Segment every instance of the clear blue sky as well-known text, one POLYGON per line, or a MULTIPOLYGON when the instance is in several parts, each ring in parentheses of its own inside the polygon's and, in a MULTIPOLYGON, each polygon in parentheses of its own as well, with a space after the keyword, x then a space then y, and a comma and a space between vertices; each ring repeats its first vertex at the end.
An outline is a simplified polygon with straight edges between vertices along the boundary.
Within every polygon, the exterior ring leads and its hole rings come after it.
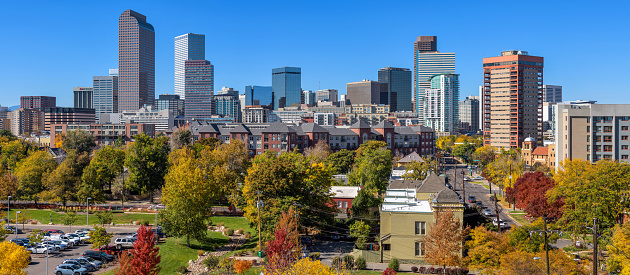
POLYGON ((456 70, 461 76, 461 96, 477 94, 477 88, 482 82, 482 57, 498 55, 502 50, 520 49, 545 58, 544 83, 564 86, 564 100, 584 99, 595 100, 601 103, 629 103, 628 73, 627 66, 630 62, 630 23, 627 16, 630 1, 516 1, 512 2, 448 1, 180 1, 5 1, 0 11, 1 41, 0 46, 0 106, 19 105, 19 95, 56 95, 58 106, 72 106, 72 86, 92 86, 92 75, 107 75, 108 69, 117 67, 117 27, 119 15, 127 8, 145 14, 156 31, 156 94, 173 93, 174 37, 189 32, 206 34, 206 58, 215 65, 215 91, 226 85, 242 92, 245 85, 271 85, 271 68, 286 66, 302 67, 302 88, 309 90, 332 87, 345 94, 346 83, 368 79, 377 80, 377 70, 388 65, 413 69, 413 43, 418 35, 437 35, 439 51, 456 53, 456 70))

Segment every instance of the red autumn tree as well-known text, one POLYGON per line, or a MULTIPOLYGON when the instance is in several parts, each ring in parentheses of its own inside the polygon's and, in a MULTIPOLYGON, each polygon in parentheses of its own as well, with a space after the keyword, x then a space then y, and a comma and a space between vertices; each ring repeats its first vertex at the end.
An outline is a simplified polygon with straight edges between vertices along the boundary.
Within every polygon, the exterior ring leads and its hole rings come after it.
POLYGON ((267 273, 272 274, 281 274, 285 270, 291 267, 296 260, 293 251, 295 245, 290 238, 287 237, 286 229, 277 229, 274 235, 275 239, 267 242, 266 247, 266 253, 269 259, 269 263, 266 267, 267 273))
POLYGON ((132 256, 127 252, 124 252, 120 254, 119 259, 119 268, 115 271, 115 275, 133 275, 135 274, 131 265, 130 262, 132 260, 132 256))
POLYGON ((554 188, 555 184, 554 180, 550 178, 543 172, 538 171, 536 172, 529 172, 518 178, 513 188, 507 188, 506 191, 507 200, 516 199, 516 207, 523 209, 534 217, 540 217, 545 216, 551 219, 559 219, 562 215, 561 209, 563 205, 562 199, 557 199, 550 202, 546 195, 547 191, 554 188))
POLYGON ((150 227, 143 226, 137 231, 137 239, 134 244, 134 248, 131 252, 133 259, 128 263, 132 266, 133 274, 144 275, 155 275, 159 273, 162 268, 158 266, 161 260, 159 253, 159 249, 156 245, 156 238, 150 227))

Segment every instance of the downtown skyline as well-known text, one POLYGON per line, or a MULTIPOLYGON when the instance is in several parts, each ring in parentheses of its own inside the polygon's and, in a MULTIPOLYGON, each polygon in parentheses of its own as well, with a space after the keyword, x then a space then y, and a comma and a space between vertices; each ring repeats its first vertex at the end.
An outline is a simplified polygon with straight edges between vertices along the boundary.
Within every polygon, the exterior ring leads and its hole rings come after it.
MULTIPOLYGON (((392 19, 395 14, 410 16, 409 7, 421 6, 428 11, 433 6, 408 2, 380 8, 367 4, 322 2, 317 7, 279 2, 272 8, 253 2, 249 6, 230 3, 199 3, 200 10, 186 10, 175 3, 113 2, 95 13, 90 4, 78 5, 63 4, 53 8, 44 3, 39 7, 29 7, 29 22, 16 26, 3 22, 8 28, 3 34, 22 43, 11 43, 0 46, 5 65, 0 70, 0 106, 19 105, 19 95, 36 95, 57 96, 57 106, 72 106, 72 87, 92 86, 92 76, 106 75, 108 68, 117 68, 118 16, 127 8, 143 14, 154 27, 156 40, 155 94, 174 94, 174 37, 191 32, 206 35, 206 57, 215 67, 215 93, 224 85, 242 93, 246 85, 271 86, 271 69, 285 66, 302 68, 302 86, 303 90, 338 89, 340 94, 346 94, 346 84, 364 79, 378 80, 378 69, 388 66, 413 69, 413 43, 419 35, 434 35, 439 37, 439 51, 456 53, 456 73, 460 75, 460 98, 478 94, 478 86, 483 84, 482 58, 499 55, 504 50, 519 49, 546 58, 544 84, 564 86, 564 100, 596 100, 600 103, 617 102, 627 89, 616 82, 603 83, 585 72, 594 70, 589 67, 606 67, 606 78, 624 78, 621 64, 628 60, 628 53, 603 49, 616 49, 628 44, 628 38, 614 35, 622 32, 623 24, 615 23, 615 9, 596 21, 580 20, 578 15, 597 14, 598 8, 557 4, 541 11, 539 22, 531 22, 536 33, 504 34, 511 26, 484 27, 483 19, 472 15, 477 11, 504 12, 508 9, 479 6, 459 2, 451 22, 438 22, 439 15, 427 13, 427 19, 420 22, 401 16, 387 24, 373 16, 380 14, 392 19), (301 12, 287 16, 291 23, 278 28, 278 15, 297 10, 301 12), (88 15, 80 24, 67 16, 73 13, 88 15), (203 16, 203 7, 221 8, 211 16, 203 16), (568 13, 555 19, 563 22, 552 21, 548 17, 561 11, 568 13), (595 31, 601 34, 595 39, 588 34, 595 31), (370 39, 369 35, 377 35, 379 39, 370 39), (238 22, 231 20, 240 13, 238 22), (316 16, 326 13, 330 18, 316 16), (27 33, 27 39, 19 39, 27 33)), ((9 3, 2 20, 9 22, 16 17, 7 12, 12 6, 19 7, 20 3, 9 3)))

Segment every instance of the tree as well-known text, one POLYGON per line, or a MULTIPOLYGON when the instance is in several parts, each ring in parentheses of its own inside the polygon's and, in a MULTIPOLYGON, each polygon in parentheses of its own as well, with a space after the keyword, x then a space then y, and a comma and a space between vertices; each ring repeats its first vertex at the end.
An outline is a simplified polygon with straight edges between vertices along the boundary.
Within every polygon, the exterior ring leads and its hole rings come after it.
POLYGON ((168 137, 162 136, 151 138, 144 133, 135 136, 135 141, 130 144, 126 151, 126 157, 124 165, 128 168, 130 173, 128 183, 134 189, 141 192, 150 194, 151 200, 153 204, 153 192, 164 185, 164 179, 167 172, 168 164, 168 152, 169 154, 168 137))
MULTIPOLYGON (((501 264, 498 274, 521 274, 542 275, 546 275, 545 265, 543 261, 534 260, 535 257, 540 258, 544 258, 544 252, 537 254, 519 250, 515 250, 501 256, 501 264)), ((567 254, 559 250, 556 249, 549 251, 550 271, 550 275, 562 275, 566 274, 585 275, 589 273, 584 267, 574 262, 567 254)))
MULTIPOLYGON (((346 274, 343 272, 341 273, 335 272, 335 270, 318 260, 312 260, 309 258, 302 258, 294 263, 286 272, 281 274, 289 274, 312 275, 327 275, 346 274)), ((272 275, 278 275, 282 273, 269 273, 272 275)))
POLYGON ((4 197, 5 199, 8 195, 9 196, 17 197, 18 189, 18 180, 16 176, 10 173, 5 173, 4 175, 0 176, 0 197, 4 197))
POLYGON ((0 258, 0 274, 24 275, 28 273, 24 270, 28 267, 29 262, 30 254, 25 248, 16 244, 12 242, 0 242, 0 255, 3 255, 0 258))
POLYGON ((132 266, 133 274, 144 275, 155 275, 159 273, 161 269, 159 265, 161 258, 159 254, 159 247, 156 246, 157 240, 151 228, 143 225, 138 230, 137 240, 134 243, 134 248, 131 252, 132 258, 129 263, 132 266))
POLYGON ((71 232, 71 225, 76 221, 77 217, 75 212, 67 212, 62 218, 62 222, 64 225, 68 225, 70 229, 69 228, 69 232, 71 232))
POLYGON ((360 220, 356 220, 350 227, 350 236, 357 238, 356 242, 356 246, 360 249, 365 249, 365 244, 367 243, 369 236, 370 230, 370 226, 365 222, 360 220))
POLYGON ((67 201, 78 201, 77 196, 77 189, 80 184, 82 174, 84 169, 89 163, 89 157, 87 153, 77 154, 76 151, 69 151, 66 157, 67 158, 45 178, 44 183, 46 190, 41 193, 42 198, 63 203, 65 208, 67 201))
POLYGON ((67 131, 67 132, 62 141, 62 147, 66 152, 74 150, 79 154, 86 152, 89 153, 96 147, 95 137, 91 135, 88 131, 80 130, 67 131))
POLYGON ((432 171, 432 165, 431 161, 415 161, 410 163, 405 166, 406 170, 405 173, 402 177, 407 180, 424 180, 428 174, 432 171))
POLYGON ((364 189, 360 189, 358 193, 354 200, 353 199, 351 210, 352 216, 372 216, 371 209, 375 208, 379 206, 382 201, 372 193, 364 189))
POLYGON ((123 165, 125 158, 125 152, 121 149, 117 149, 108 145, 95 152, 94 156, 87 167, 85 168, 81 178, 81 182, 78 188, 77 198, 81 201, 85 201, 89 196, 96 202, 105 202, 105 196, 104 187, 108 186, 110 190, 113 182, 119 174, 123 172, 123 165))
POLYGON ((213 150, 223 143, 220 139, 213 137, 210 137, 206 138, 201 138, 194 143, 193 147, 194 151, 198 153, 199 154, 202 150, 207 149, 211 151, 213 150))
POLYGON ((555 174, 554 178, 557 184, 555 188, 548 192, 551 199, 561 198, 564 202, 562 217, 557 221, 568 231, 575 233, 584 233, 588 231, 582 226, 592 223, 593 218, 598 218, 598 223, 603 229, 610 228, 615 224, 621 222, 621 217, 628 211, 630 204, 628 187, 630 183, 630 165, 623 163, 601 160, 594 165, 578 159, 564 161, 555 174))
POLYGON ((276 226, 276 231, 282 229, 286 232, 288 240, 294 244, 294 248, 298 251, 300 250, 300 244, 299 225, 296 214, 293 207, 290 207, 288 211, 282 211, 278 222, 276 226))
POLYGON ((45 189, 44 180, 57 166, 57 162, 52 158, 48 152, 42 151, 37 151, 21 161, 17 164, 16 175, 19 182, 19 197, 28 200, 34 200, 36 206, 41 194, 45 189))
POLYGON ((507 187, 511 187, 518 177, 522 176, 524 169, 524 162, 520 157, 520 153, 511 149, 508 152, 502 149, 501 152, 494 161, 485 166, 483 172, 486 178, 493 183, 501 187, 503 190, 507 187))
POLYGON ((296 260, 294 253, 294 245, 292 241, 287 238, 287 234, 284 228, 276 231, 274 235, 276 237, 272 240, 269 240, 266 245, 266 253, 269 259, 269 263, 265 267, 265 273, 274 274, 285 274, 286 270, 288 270, 296 260))
POLYGON ((560 196, 550 200, 547 196, 547 191, 553 189, 555 185, 554 181, 542 172, 529 172, 518 178, 514 184, 513 188, 510 187, 506 188, 506 199, 512 201, 516 200, 516 207, 523 209, 528 213, 535 217, 545 217, 556 220, 562 216, 561 210, 563 203, 560 196))
POLYGON ((447 136, 439 137, 436 141, 436 147, 441 150, 447 152, 451 152, 455 144, 455 140, 457 139, 457 136, 453 135, 449 136, 447 136))
POLYGON ((7 141, 5 142, 16 140, 17 138, 16 136, 12 134, 9 130, 3 129, 1 130, 0 131, 0 137, 5 139, 7 141))
POLYGON ((115 274, 118 275, 135 275, 134 270, 133 272, 133 267, 130 263, 132 259, 132 255, 128 252, 126 253, 121 253, 119 257, 119 267, 115 270, 115 274))
POLYGON ((464 240, 468 233, 468 229, 462 229, 462 225, 458 220, 454 218, 453 212, 449 211, 442 212, 436 212, 436 223, 430 230, 428 235, 424 240, 426 249, 425 260, 429 263, 440 266, 460 266, 462 261, 462 252, 464 240))
POLYGON ((37 150, 37 146, 29 142, 19 139, 17 139, 1 145, 0 163, 4 169, 12 171, 15 170, 17 163, 21 160, 25 158, 31 153, 37 150))
MULTIPOLYGON (((510 230, 508 235, 509 243, 512 247, 517 247, 521 250, 528 252, 537 253, 545 249, 544 242, 544 238, 543 234, 531 232, 534 231, 539 231, 543 230, 543 222, 542 218, 535 221, 531 224, 532 225, 516 227, 510 230)), ((548 234, 548 243, 554 243, 561 237, 557 234, 548 234)))
POLYGON ((616 225, 613 230, 613 234, 612 239, 610 244, 606 247, 609 254, 609 257, 607 261, 608 269, 610 271, 617 272, 617 274, 630 274, 630 258, 627 256, 630 255, 630 223, 625 223, 622 225, 616 225))
POLYGON ((41 243, 44 238, 43 232, 39 229, 34 229, 28 234, 28 238, 30 242, 31 243, 41 243))
POLYGON ((357 153, 354 166, 352 170, 348 175, 349 185, 358 186, 362 186, 370 192, 377 193, 383 193, 386 189, 392 169, 392 156, 391 151, 382 147, 371 148, 373 147, 365 147, 361 152, 361 154, 357 153))
POLYGON ((329 145, 327 141, 323 140, 319 140, 315 145, 316 146, 309 147, 304 150, 304 154, 307 158, 311 160, 312 163, 320 162, 324 162, 331 153, 331 150, 329 145))
POLYGON ((337 211, 331 198, 330 189, 332 182, 332 175, 328 166, 321 163, 310 163, 303 155, 296 152, 285 152, 278 156, 272 150, 254 158, 252 166, 248 169, 242 188, 242 208, 247 219, 256 227, 260 221, 264 239, 270 239, 277 223, 281 212, 287 210, 292 206, 299 206, 294 210, 301 217, 302 225, 310 227, 319 228, 324 224, 333 221, 333 214, 337 211), (260 213, 259 221, 257 203, 259 197, 264 202, 264 206, 260 213))
POLYGON ((180 149, 185 146, 189 146, 191 145, 193 141, 192 132, 188 129, 183 128, 179 128, 173 132, 170 137, 169 142, 172 151, 173 150, 180 149))
POLYGON ((383 149, 388 150, 387 143, 383 141, 369 140, 360 145, 358 149, 355 152, 355 159, 360 157, 364 155, 367 152, 372 151, 376 151, 380 149, 383 149))
POLYGON ((351 170, 354 163, 354 151, 346 150, 347 149, 342 149, 337 152, 330 154, 324 163, 331 166, 332 172, 334 175, 343 174, 347 174, 351 170))
POLYGON ((104 227, 99 227, 98 225, 94 225, 94 230, 90 230, 88 234, 90 238, 91 246, 92 249, 97 249, 107 245, 111 242, 111 238, 113 237, 113 233, 106 233, 106 231, 104 227))
MULTIPOLYGON (((7 236, 10 232, 9 230, 5 229, 6 224, 3 220, 1 223, 0 221, 0 242, 4 242, 7 236)), ((0 212, 0 214, 4 214, 2 213, 0 212)), ((3 215, 2 215, 3 217, 5 216, 3 215)))
POLYGON ((480 226, 470 231, 470 240, 466 242, 465 246, 468 250, 467 256, 463 261, 465 266, 471 269, 478 270, 482 274, 494 274, 500 267, 500 257, 505 254, 511 251, 508 241, 507 236, 488 230, 485 226, 480 226))
POLYGON ((112 211, 98 211, 96 212, 95 213, 96 217, 99 223, 100 224, 104 226, 107 224, 111 223, 113 220, 113 215, 112 211))
POLYGON ((466 140, 461 144, 455 145, 455 147, 453 150, 453 155, 462 159, 466 160, 467 163, 472 163, 473 161, 471 158, 474 154, 477 148, 476 144, 470 143, 466 140))
POLYGON ((476 149, 474 154, 475 158, 475 159, 479 160, 479 164, 483 165, 484 166, 494 161, 496 154, 496 148, 493 147, 489 145, 484 145, 486 146, 479 147, 476 149))

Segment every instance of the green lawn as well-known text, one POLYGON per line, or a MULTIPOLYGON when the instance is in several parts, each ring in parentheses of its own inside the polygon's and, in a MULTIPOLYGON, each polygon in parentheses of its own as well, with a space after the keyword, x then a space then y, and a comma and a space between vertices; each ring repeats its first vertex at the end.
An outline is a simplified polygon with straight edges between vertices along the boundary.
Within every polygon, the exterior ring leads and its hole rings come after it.
POLYGON ((530 225, 531 224, 528 220, 527 222, 526 214, 524 213, 511 213, 510 216, 519 223, 524 226, 526 225, 530 225))
MULTIPOLYGON (((43 224, 48 224, 51 220, 55 224, 63 224, 62 219, 66 214, 63 212, 57 212, 49 210, 29 209, 20 209, 22 213, 18 214, 18 219, 22 214, 28 219, 33 219, 37 220, 43 224)), ((116 212, 113 214, 114 224, 121 224, 123 223, 128 224, 134 221, 147 221, 151 224, 155 223, 155 213, 128 213, 116 212)), ((87 221, 87 218, 85 214, 77 214, 76 219, 73 225, 86 225, 87 221)), ((90 212, 89 219, 89 224, 94 225, 98 224, 97 216, 90 212)), ((15 210, 11 209, 10 216, 13 224, 15 219, 15 210)))

